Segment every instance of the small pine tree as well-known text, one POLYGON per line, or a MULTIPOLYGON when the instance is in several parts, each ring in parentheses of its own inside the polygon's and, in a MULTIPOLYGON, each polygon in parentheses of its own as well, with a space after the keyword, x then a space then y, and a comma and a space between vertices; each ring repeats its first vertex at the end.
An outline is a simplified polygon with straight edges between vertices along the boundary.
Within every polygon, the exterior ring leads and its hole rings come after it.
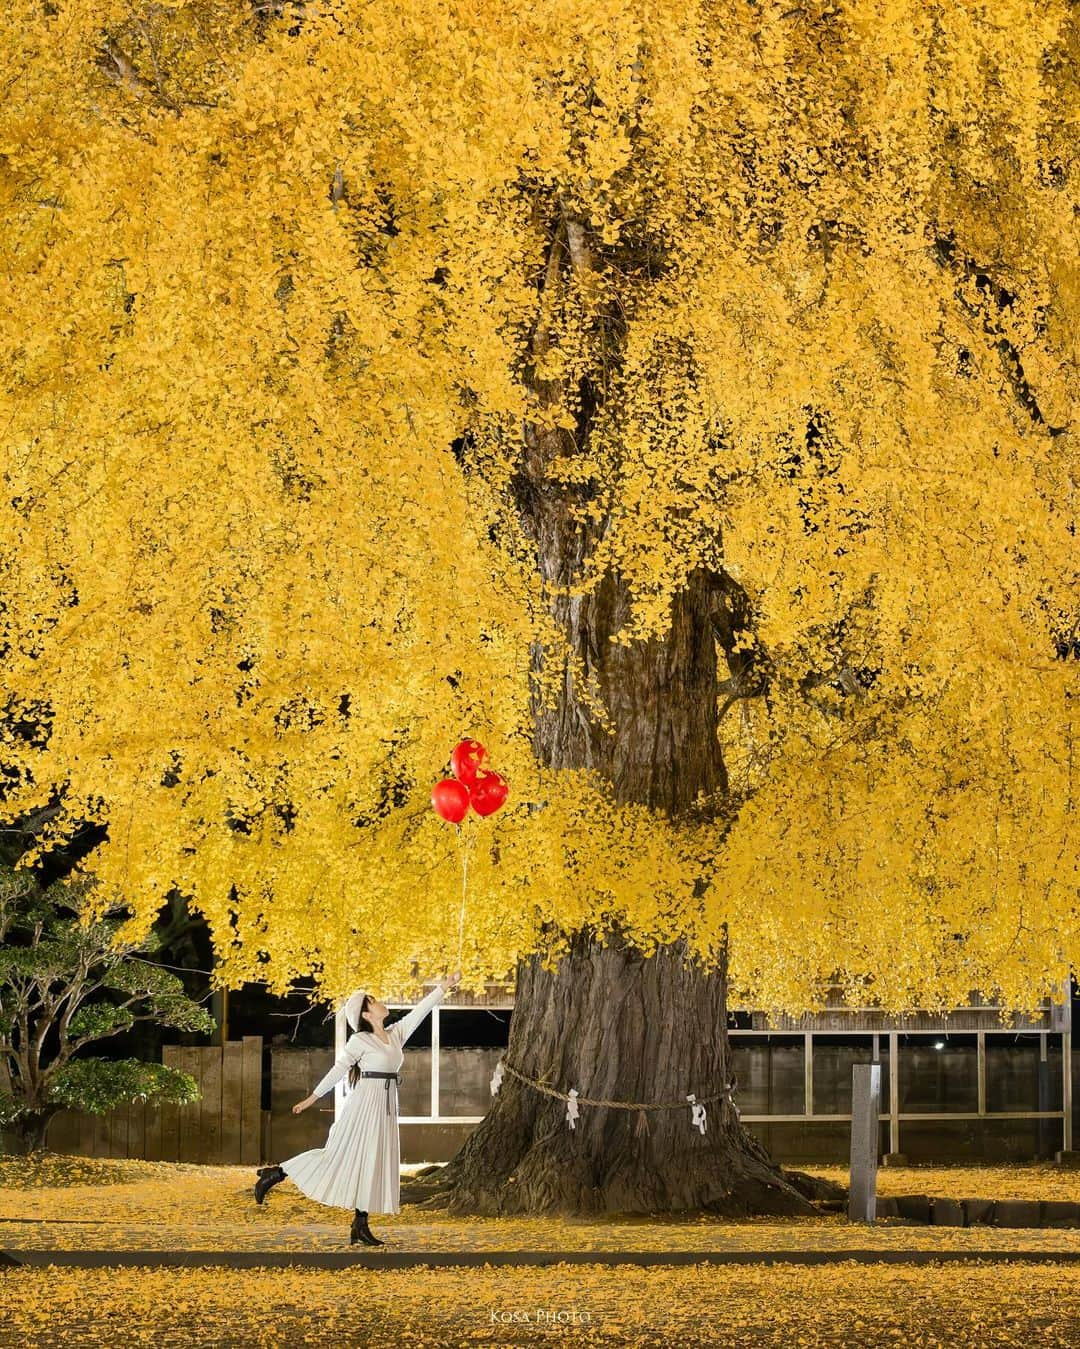
POLYGON ((30 872, 0 865, 0 1125, 17 1133, 29 1149, 44 1148, 50 1119, 64 1107, 101 1114, 131 1101, 156 1099, 184 1104, 198 1099, 197 1083, 189 1074, 154 1063, 87 1056, 87 1047, 126 1031, 140 1020, 184 1031, 210 1032, 216 1024, 204 1008, 186 996, 179 978, 147 959, 157 947, 154 937, 135 943, 119 936, 126 914, 120 906, 89 922, 84 915, 92 881, 71 878, 43 887, 30 872))

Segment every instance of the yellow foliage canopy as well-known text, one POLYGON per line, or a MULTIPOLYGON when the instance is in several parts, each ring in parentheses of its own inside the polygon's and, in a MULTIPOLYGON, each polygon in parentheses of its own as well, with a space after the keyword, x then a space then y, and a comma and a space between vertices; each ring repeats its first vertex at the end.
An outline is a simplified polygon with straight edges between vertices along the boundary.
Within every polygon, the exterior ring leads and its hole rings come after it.
POLYGON ((91 820, 109 827, 88 865, 147 924, 175 885, 208 917, 227 980, 264 979, 277 989, 313 970, 329 995, 353 984, 398 988, 455 957, 460 875, 452 832, 431 815, 427 794, 460 735, 481 737, 513 785, 510 804, 478 829, 466 926, 465 983, 503 974, 551 920, 566 928, 618 909, 645 945, 684 933, 708 955, 730 924, 734 986, 758 1004, 811 1007, 833 973, 891 1006, 959 1001, 975 986, 1023 1006, 1060 984, 1078 951, 1076 434, 1077 11, 1064 0, 974 4, 700 2, 324 0, 267 5, 13 0, 6 26, 0 161, 4 305, 0 615, 5 681, 6 816, 61 800, 43 847, 91 820), (732 789, 726 809, 676 824, 642 807, 616 807, 591 774, 541 770, 530 751, 530 649, 560 639, 512 505, 523 420, 576 426, 583 379, 604 392, 586 443, 551 470, 553 482, 592 485, 582 509, 606 526, 581 588, 617 568, 636 597, 627 642, 663 631, 672 597, 697 566, 723 570, 745 589, 773 674, 767 699, 729 698, 721 726, 732 789), (555 233, 578 222, 593 262, 554 291, 537 287, 555 233), (542 408, 524 375, 538 324, 549 337, 539 376, 560 381, 566 397, 542 408))

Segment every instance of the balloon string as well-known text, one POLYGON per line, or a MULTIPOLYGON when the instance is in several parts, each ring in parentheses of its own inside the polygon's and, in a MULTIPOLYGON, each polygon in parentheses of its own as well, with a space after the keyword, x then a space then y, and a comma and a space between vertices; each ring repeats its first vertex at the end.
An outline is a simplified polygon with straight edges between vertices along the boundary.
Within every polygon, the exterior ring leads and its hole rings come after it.
POLYGON ((458 826, 458 840, 462 864, 462 892, 459 919, 459 932, 457 968, 461 969, 461 964, 463 944, 463 928, 467 891, 468 866, 471 838, 467 834, 463 836, 461 826, 458 826))

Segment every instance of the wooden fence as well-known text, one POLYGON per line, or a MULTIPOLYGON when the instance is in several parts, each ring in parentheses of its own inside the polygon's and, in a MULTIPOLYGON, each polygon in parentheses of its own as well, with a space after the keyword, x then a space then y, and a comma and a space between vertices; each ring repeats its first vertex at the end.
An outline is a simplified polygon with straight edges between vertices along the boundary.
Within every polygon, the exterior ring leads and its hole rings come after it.
POLYGON ((263 1038, 245 1037, 222 1046, 198 1047, 164 1046, 162 1056, 163 1065, 189 1072, 200 1086, 201 1101, 188 1105, 138 1103, 98 1116, 63 1110, 50 1124, 48 1146, 52 1151, 96 1157, 124 1157, 209 1164, 258 1164, 262 1158, 263 1115, 262 1110, 263 1038))

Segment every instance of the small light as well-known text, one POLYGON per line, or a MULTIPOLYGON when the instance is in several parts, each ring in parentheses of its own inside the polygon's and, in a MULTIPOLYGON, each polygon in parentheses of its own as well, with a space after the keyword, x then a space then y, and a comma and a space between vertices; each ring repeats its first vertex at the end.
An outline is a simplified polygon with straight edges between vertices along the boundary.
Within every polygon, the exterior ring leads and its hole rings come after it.
POLYGON ((941 1050, 945 1048, 945 1042, 941 1041, 935 1042, 934 1049, 941 1050))

